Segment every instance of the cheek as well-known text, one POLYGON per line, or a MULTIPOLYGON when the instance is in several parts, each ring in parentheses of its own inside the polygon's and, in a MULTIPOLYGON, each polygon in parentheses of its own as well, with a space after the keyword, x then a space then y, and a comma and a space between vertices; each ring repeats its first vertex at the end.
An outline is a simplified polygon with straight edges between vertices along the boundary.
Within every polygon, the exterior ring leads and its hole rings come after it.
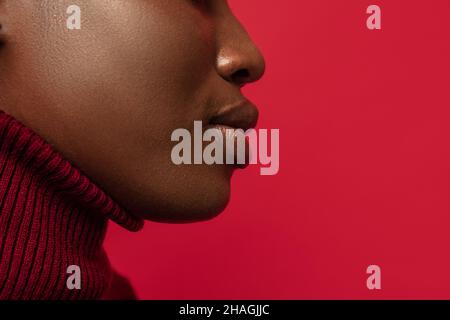
MULTIPOLYGON (((190 126, 192 121, 201 117, 203 112, 201 104, 204 99, 198 95, 205 79, 211 71, 213 53, 210 29, 190 10, 183 14, 173 6, 141 1, 106 1, 109 5, 89 1, 82 7, 83 21, 82 30, 70 31, 53 21, 47 39, 31 37, 27 40, 34 44, 25 50, 30 55, 26 58, 35 62, 30 71, 37 79, 33 90, 43 97, 45 113, 64 120, 69 125, 60 128, 60 133, 69 131, 72 123, 79 123, 72 129, 76 135, 80 128, 91 132, 93 125, 103 131, 95 133, 101 136, 106 131, 130 138, 130 142, 145 148, 149 141, 143 141, 142 136, 149 136, 158 143, 165 142, 175 128, 190 126)), ((54 131, 53 138, 59 134, 54 131)))

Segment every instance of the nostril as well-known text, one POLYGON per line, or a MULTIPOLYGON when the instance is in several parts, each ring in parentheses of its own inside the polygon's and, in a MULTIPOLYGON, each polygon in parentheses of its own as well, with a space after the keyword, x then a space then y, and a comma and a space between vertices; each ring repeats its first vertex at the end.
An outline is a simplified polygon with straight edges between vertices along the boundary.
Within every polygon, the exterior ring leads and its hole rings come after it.
POLYGON ((237 84, 242 85, 247 84, 245 83, 249 82, 250 76, 250 72, 246 69, 240 69, 232 74, 232 81, 237 84))

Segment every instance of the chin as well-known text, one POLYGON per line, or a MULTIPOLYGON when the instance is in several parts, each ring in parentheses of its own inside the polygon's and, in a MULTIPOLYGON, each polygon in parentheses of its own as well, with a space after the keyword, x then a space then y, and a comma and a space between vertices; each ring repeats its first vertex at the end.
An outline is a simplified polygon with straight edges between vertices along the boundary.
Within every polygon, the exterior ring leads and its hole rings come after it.
POLYGON ((231 185, 231 174, 216 171, 214 174, 207 174, 201 175, 195 174, 191 176, 178 177, 171 183, 169 178, 166 185, 171 188, 165 188, 166 192, 156 195, 149 191, 153 196, 144 197, 139 208, 130 211, 146 220, 158 222, 171 223, 189 223, 206 221, 214 218, 224 211, 230 201, 231 185))

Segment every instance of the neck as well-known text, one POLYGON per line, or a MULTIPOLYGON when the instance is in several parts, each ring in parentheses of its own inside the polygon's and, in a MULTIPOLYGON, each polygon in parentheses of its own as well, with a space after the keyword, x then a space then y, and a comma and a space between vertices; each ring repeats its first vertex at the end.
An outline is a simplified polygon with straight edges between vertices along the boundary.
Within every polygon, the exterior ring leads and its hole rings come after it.
POLYGON ((78 169, 67 161, 39 136, 7 114, 0 111, 0 299, 87 299, 100 298, 105 295, 112 281, 112 270, 102 245, 109 219, 132 231, 142 228, 142 221, 128 214, 78 169), (75 283, 80 280, 81 289, 68 285, 68 267, 74 265, 80 267, 80 273, 74 279, 75 283))

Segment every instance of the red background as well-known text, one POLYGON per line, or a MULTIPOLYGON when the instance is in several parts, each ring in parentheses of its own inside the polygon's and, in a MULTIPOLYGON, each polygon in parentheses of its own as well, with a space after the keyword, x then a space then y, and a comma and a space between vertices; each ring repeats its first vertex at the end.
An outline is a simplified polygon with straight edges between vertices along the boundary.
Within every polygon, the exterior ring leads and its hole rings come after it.
POLYGON ((237 173, 233 181, 232 201, 228 209, 214 221, 189 225, 171 225, 147 223, 144 232, 131 234, 111 224, 106 244, 112 264, 131 279, 140 297, 144 299, 204 299, 415 298, 450 298, 450 253, 447 249, 450 242, 450 59, 450 2, 446 0, 420 1, 409 0, 381 1, 345 0, 232 0, 231 5, 265 55, 268 67, 265 79, 245 91, 261 108, 260 128, 280 128, 280 172, 276 177, 260 176, 256 166, 237 173), (376 3, 382 8, 382 31, 369 31, 366 27, 366 7, 376 3), (380 265, 382 273, 382 291, 369 291, 366 286, 366 267, 371 264, 380 265))

